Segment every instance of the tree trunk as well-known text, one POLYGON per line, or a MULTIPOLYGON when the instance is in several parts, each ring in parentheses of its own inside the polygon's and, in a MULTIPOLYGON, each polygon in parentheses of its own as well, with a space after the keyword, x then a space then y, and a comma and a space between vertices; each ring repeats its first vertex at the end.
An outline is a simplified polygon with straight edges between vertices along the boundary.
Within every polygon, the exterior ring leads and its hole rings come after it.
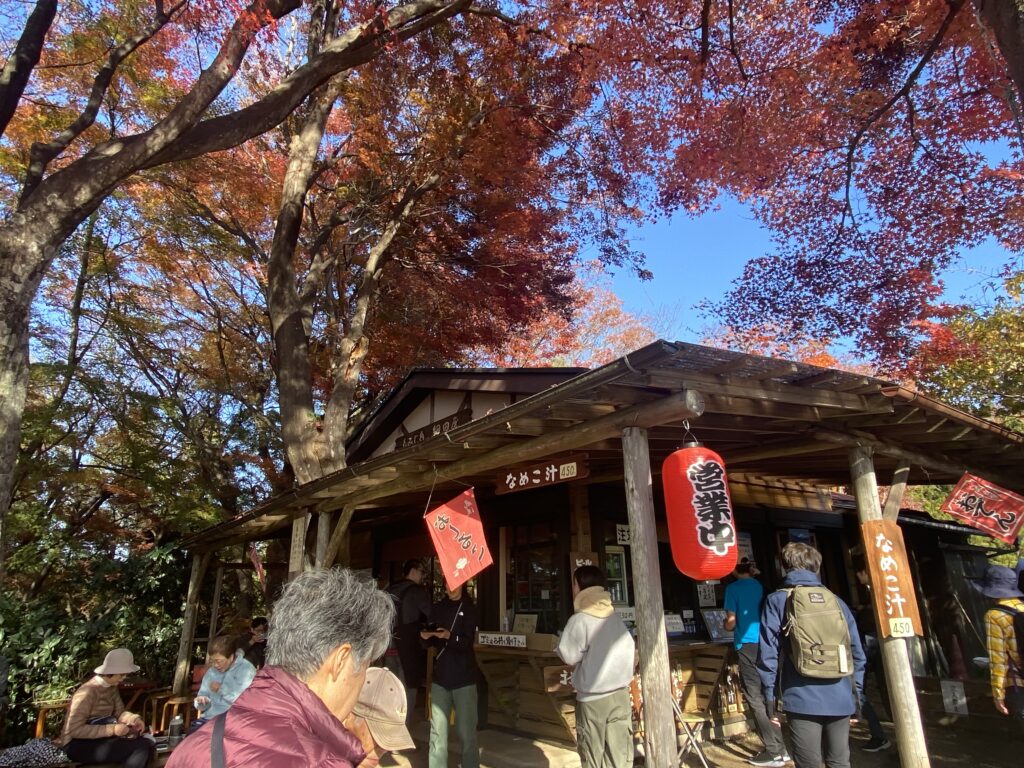
POLYGON ((0 263, 11 265, 0 272, 0 584, 5 576, 6 522, 14 491, 15 472, 20 443, 23 411, 26 399, 29 374, 29 321, 31 305, 42 276, 52 259, 41 257, 45 250, 34 243, 26 243, 9 229, 0 231, 0 263))
POLYGON ((1024 0, 975 0, 975 5, 980 17, 991 30, 995 36, 998 47, 1006 62, 1009 75, 1014 84, 1018 110, 1024 103, 1024 0))
POLYGON ((344 456, 330 456, 314 408, 309 344, 294 266, 294 256, 302 223, 306 198, 326 124, 337 95, 336 87, 329 85, 316 97, 304 122, 292 140, 268 269, 268 307, 272 325, 282 424, 282 435, 289 461, 301 485, 344 466, 344 456))

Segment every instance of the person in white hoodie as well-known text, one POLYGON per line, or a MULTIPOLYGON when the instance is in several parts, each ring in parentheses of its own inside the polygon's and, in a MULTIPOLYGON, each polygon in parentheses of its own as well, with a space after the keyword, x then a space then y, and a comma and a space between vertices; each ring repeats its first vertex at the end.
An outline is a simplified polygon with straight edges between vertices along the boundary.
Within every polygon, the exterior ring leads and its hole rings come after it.
POLYGON ((630 768, 633 763, 633 749, 629 686, 633 675, 635 648, 634 641, 623 622, 614 611, 603 572, 597 566, 581 566, 573 573, 574 615, 568 620, 555 651, 565 663, 574 666, 572 682, 577 698, 576 717, 577 745, 583 768, 630 768))

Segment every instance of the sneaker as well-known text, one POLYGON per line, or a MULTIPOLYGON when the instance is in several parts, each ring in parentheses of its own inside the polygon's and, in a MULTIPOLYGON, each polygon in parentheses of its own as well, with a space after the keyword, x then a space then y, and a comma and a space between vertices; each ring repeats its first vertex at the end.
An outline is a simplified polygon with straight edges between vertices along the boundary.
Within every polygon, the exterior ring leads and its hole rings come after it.
POLYGON ((881 738, 873 737, 860 748, 864 751, 873 753, 888 749, 893 745, 890 740, 884 737, 881 738))
POLYGON ((785 757, 781 755, 773 755, 767 751, 762 751, 757 755, 749 759, 748 763, 753 766, 758 766, 764 768, 784 768, 786 761, 785 757))

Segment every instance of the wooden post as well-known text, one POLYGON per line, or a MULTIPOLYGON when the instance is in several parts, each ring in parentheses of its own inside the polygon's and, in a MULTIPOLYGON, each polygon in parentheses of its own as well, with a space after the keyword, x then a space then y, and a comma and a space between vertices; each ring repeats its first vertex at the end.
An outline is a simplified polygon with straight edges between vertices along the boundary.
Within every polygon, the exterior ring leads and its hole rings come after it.
MULTIPOLYGON (((879 636, 894 722, 896 727, 896 740, 902 768, 931 768, 911 668, 909 653, 905 638, 888 637, 883 639, 879 636)), ((858 446, 850 449, 849 454, 854 491, 860 521, 881 520, 882 515, 871 451, 869 447, 858 446)), ((881 585, 872 584, 872 590, 880 589, 881 585)))
POLYGON ((292 580, 305 570, 305 544, 307 528, 311 517, 310 513, 306 513, 294 518, 292 525, 291 542, 289 558, 288 581, 292 580))
POLYGON ((172 689, 176 695, 184 695, 190 681, 190 665, 192 645, 197 621, 199 597, 201 584, 211 558, 211 552, 202 554, 194 554, 188 588, 184 608, 182 629, 173 681, 172 689))
POLYGON ((907 485, 907 481, 911 467, 909 462, 901 459, 894 473, 893 481, 890 488, 882 514, 883 518, 889 520, 897 520, 907 485))
POLYGON ((354 506, 345 506, 340 516, 329 539, 324 558, 324 568, 330 568, 337 562, 342 565, 348 566, 349 560, 347 543, 350 537, 348 531, 355 510, 354 506), (344 558, 340 556, 344 548, 344 558))
POLYGON ((571 483, 568 488, 569 501, 576 534, 573 551, 584 552, 592 551, 588 490, 587 486, 577 483, 571 483))
POLYGON ((508 574, 510 562, 510 554, 508 550, 508 527, 499 527, 498 555, 499 577, 498 589, 499 595, 499 629, 504 632, 508 630, 505 621, 508 615, 508 574))
POLYGON ((333 513, 327 512, 322 512, 318 515, 317 524, 314 567, 318 569, 326 568, 325 564, 331 532, 331 524, 334 517, 333 513))
POLYGON ((224 573, 224 568, 221 566, 216 569, 215 584, 213 598, 210 610, 210 620, 208 637, 207 654, 209 653, 209 645, 217 635, 217 624, 219 617, 220 602, 224 573))
POLYGON ((622 434, 626 499, 629 524, 631 529, 632 565, 635 595, 637 636, 639 644, 645 731, 645 765, 651 768, 677 768, 677 736, 672 701, 671 681, 660 574, 649 452, 646 429, 626 427, 622 434))

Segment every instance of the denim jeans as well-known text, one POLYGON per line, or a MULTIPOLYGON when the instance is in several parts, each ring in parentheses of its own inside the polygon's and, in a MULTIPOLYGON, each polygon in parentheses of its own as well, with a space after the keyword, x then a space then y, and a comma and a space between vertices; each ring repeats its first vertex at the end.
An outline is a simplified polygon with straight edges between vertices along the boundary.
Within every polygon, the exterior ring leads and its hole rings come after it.
POLYGON ((479 750, 477 744, 477 706, 478 700, 477 689, 475 684, 454 689, 448 689, 434 682, 431 687, 429 752, 428 757, 429 768, 448 768, 448 741, 450 717, 453 709, 455 713, 455 729, 461 745, 461 768, 479 768, 479 750))

